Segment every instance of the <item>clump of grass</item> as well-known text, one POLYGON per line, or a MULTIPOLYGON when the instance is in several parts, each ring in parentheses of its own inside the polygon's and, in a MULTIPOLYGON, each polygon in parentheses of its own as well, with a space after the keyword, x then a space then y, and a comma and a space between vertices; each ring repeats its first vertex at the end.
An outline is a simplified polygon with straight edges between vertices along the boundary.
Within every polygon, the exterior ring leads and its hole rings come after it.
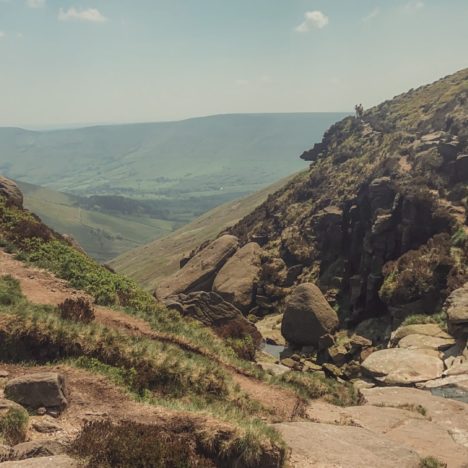
POLYGON ((89 301, 83 298, 71 299, 73 298, 67 298, 65 301, 58 305, 59 312, 62 319, 66 320, 70 320, 78 322, 88 323, 92 322, 95 318, 95 314, 93 309, 89 301))
POLYGON ((0 440, 1 440, 10 445, 15 445, 21 442, 25 441, 28 427, 29 419, 28 413, 25 409, 13 407, 14 408, 9 408, 6 414, 0 416, 0 440))
POLYGON ((420 468, 446 468, 447 466, 448 465, 444 463, 433 457, 429 456, 422 459, 421 458, 420 464, 420 468))
POLYGON ((13 305, 19 303, 23 298, 18 280, 9 275, 0 277, 0 305, 7 306, 13 305))
POLYGON ((445 328, 447 324, 446 323, 446 314, 442 312, 439 313, 430 315, 422 314, 416 314, 410 315, 402 322, 401 326, 413 325, 418 324, 438 324, 441 328, 445 328))
POLYGON ((351 384, 338 382, 337 380, 312 373, 305 373, 290 371, 282 375, 273 379, 274 383, 292 388, 305 399, 316 399, 321 398, 333 404, 340 406, 349 406, 359 404, 359 397, 355 389, 351 384))

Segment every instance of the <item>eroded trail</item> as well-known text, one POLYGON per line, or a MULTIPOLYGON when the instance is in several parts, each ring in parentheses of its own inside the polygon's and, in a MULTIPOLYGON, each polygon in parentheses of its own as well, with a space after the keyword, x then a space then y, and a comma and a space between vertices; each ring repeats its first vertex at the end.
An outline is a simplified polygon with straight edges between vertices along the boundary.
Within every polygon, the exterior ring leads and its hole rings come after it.
MULTIPOLYGON (((220 357, 215 355, 208 350, 195 345, 183 338, 154 330, 149 323, 144 320, 107 307, 95 306, 96 322, 106 327, 116 329, 123 333, 176 345, 187 351, 203 355, 219 363, 239 386, 244 393, 267 409, 274 421, 289 421, 294 419, 302 413, 303 403, 294 393, 279 387, 272 386, 247 375, 243 370, 222 361, 220 357)), ((11 255, 0 250, 0 275, 10 275, 19 281, 24 295, 31 303, 56 306, 68 298, 84 297, 92 302, 92 298, 84 292, 70 287, 66 281, 58 278, 47 271, 23 263, 17 260, 11 255)))

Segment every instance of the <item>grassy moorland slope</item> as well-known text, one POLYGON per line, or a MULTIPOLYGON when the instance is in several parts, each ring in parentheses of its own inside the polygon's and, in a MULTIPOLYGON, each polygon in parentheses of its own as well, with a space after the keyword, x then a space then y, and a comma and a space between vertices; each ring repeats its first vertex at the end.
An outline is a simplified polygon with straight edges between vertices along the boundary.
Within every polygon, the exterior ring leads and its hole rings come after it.
POLYGON ((346 114, 339 113, 301 113, 297 114, 278 114, 224 115, 190 119, 178 122, 119 125, 39 132, 13 128, 0 128, 0 172, 8 177, 79 195, 106 194, 121 195, 134 198, 157 198, 198 197, 222 193, 251 193, 306 166, 295 155, 318 140, 327 128, 346 114))
POLYGON ((282 187, 294 176, 290 176, 260 191, 240 199, 229 202, 213 209, 172 233, 143 246, 137 248, 123 254, 111 261, 110 265, 117 271, 130 277, 148 289, 154 289, 160 279, 174 273, 179 267, 180 259, 206 240, 213 239, 223 230, 233 225, 266 200, 268 196, 282 187))
POLYGON ((24 196, 25 207, 40 216, 43 221, 60 233, 71 235, 88 254, 100 261, 107 261, 127 251, 171 232, 177 223, 170 220, 154 218, 148 215, 127 215, 116 212, 112 213, 90 208, 82 208, 83 200, 78 197, 27 183, 18 182, 24 196))

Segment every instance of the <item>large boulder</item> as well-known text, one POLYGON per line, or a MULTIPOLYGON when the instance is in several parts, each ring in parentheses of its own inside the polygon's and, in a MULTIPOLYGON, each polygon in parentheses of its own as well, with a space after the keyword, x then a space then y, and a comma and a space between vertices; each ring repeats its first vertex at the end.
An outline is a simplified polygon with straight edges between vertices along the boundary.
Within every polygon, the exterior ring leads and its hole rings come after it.
POLYGON ((176 310, 181 314, 195 319, 212 328, 216 331, 223 331, 227 330, 228 335, 231 329, 233 334, 250 335, 255 345, 259 346, 263 339, 255 326, 244 317, 240 310, 230 303, 224 301, 222 297, 213 292, 200 291, 187 294, 181 294, 167 298, 164 304, 170 309, 176 310))
POLYGON ((0 196, 5 197, 8 203, 18 207, 22 208, 23 204, 23 196, 21 191, 18 187, 16 183, 0 175, 0 196))
POLYGON ((464 286, 452 292, 445 303, 444 308, 447 314, 448 329, 451 334, 455 336, 468 336, 468 281, 464 286))
POLYGON ((213 291, 217 293, 227 301, 233 304, 243 312, 245 313, 249 311, 253 303, 257 284, 261 268, 261 258, 263 250, 257 243, 252 242, 247 244, 236 252, 226 263, 222 268, 217 275, 213 285, 213 291))
POLYGON ((65 378, 62 374, 51 372, 42 372, 44 373, 28 374, 10 380, 5 387, 4 391, 5 397, 33 410, 43 407, 62 411, 68 404, 67 398, 68 392, 65 378))
POLYGON ((424 350, 419 350, 399 348, 391 348, 377 351, 373 353, 362 363, 362 367, 365 372, 381 383, 388 385, 408 385, 426 381, 436 379, 442 376, 444 369, 444 365, 441 359, 437 358, 437 352, 431 353, 424 350))
POLYGON ((181 293, 188 293, 196 291, 210 291, 216 275, 226 262, 236 251, 238 247, 238 238, 231 235, 224 235, 210 243, 187 262, 178 272, 161 282, 154 295, 161 301, 171 296, 181 293))
POLYGON ((286 303, 281 329, 282 334, 287 341, 292 344, 302 346, 318 346, 320 337, 326 334, 334 332, 339 323, 337 314, 328 303, 324 296, 318 287, 311 283, 303 283, 294 289, 293 293, 289 297, 286 303))

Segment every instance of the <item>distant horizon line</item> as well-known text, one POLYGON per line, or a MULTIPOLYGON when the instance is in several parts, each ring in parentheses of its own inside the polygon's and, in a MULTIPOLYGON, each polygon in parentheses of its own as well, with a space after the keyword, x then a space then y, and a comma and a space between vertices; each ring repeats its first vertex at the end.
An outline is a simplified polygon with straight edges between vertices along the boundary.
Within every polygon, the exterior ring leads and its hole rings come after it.
POLYGON ((106 122, 93 122, 54 124, 45 124, 41 125, 37 124, 11 125, 0 125, 0 129, 17 129, 36 132, 43 131, 75 130, 82 129, 113 126, 123 126, 153 124, 175 123, 193 120, 217 117, 242 116, 295 115, 320 114, 338 114, 351 115, 352 111, 310 111, 290 112, 287 111, 283 112, 233 112, 227 113, 211 114, 175 119, 148 121, 120 122, 104 121, 106 122))

